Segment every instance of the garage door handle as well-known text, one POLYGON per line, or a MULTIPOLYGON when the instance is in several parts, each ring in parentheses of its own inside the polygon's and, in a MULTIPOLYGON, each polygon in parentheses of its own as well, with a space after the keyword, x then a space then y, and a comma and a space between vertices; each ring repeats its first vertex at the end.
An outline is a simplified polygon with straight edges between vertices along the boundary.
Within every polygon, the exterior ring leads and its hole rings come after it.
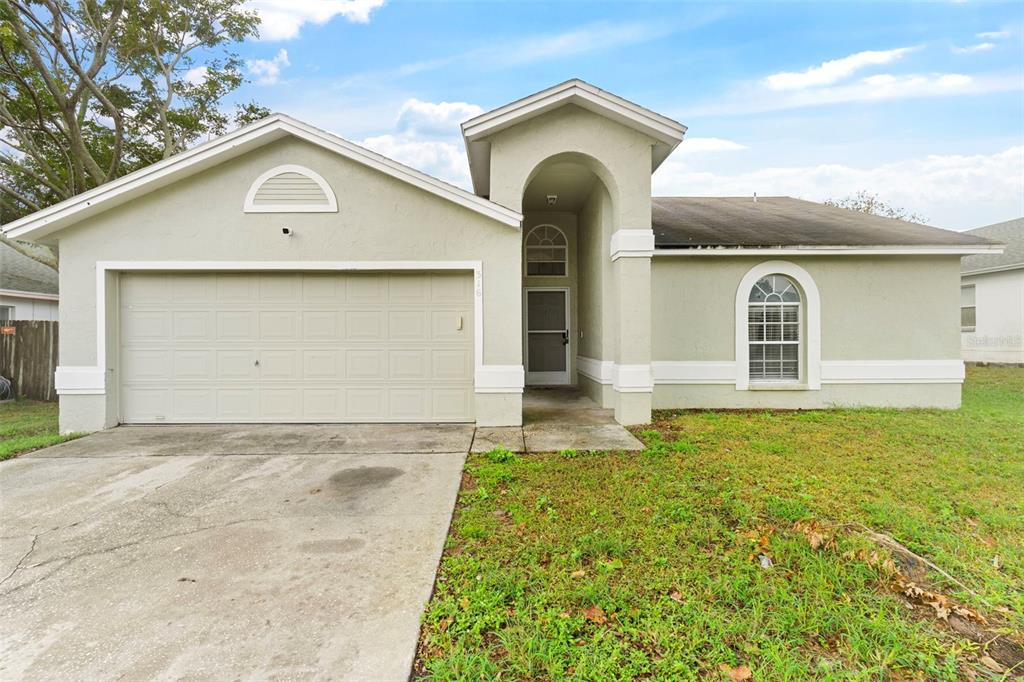
POLYGON ((258 359, 257 359, 254 364, 254 366, 258 367, 259 365, 260 367, 260 363, 258 359))

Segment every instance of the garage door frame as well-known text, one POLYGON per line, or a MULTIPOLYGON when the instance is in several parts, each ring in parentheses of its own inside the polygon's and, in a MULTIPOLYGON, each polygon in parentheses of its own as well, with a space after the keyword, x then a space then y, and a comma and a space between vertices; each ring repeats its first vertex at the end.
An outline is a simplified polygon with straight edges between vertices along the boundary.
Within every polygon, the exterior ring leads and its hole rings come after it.
MULTIPOLYGON (((109 275, 123 272, 150 271, 183 272, 300 272, 319 271, 323 272, 464 271, 473 273, 473 292, 474 324, 473 337, 475 392, 488 392, 488 386, 481 386, 481 376, 486 377, 486 383, 523 380, 512 375, 522 368, 499 366, 484 369, 483 361, 483 302, 482 261, 464 261, 99 261, 96 266, 97 288, 97 318, 96 322, 97 342, 97 367, 64 367, 65 375, 72 383, 64 393, 95 394, 110 394, 107 378, 108 336, 112 334, 120 349, 118 309, 121 303, 116 298, 119 287, 117 278, 110 279, 109 275), (112 291, 116 300, 111 301, 108 296, 112 291), (81 388, 77 392, 73 383, 78 383, 81 388)), ((117 391, 116 415, 121 413, 119 391, 117 391)))

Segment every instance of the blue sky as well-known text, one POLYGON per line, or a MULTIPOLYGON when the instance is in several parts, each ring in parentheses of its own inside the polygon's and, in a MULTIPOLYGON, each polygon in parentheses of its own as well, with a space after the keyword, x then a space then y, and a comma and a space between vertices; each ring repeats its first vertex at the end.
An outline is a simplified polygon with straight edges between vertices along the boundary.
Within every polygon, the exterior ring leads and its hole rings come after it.
POLYGON ((1024 10, 1019 3, 817 3, 405 2, 370 0, 254 0, 249 4, 263 16, 262 39, 239 46, 252 80, 237 93, 237 100, 253 99, 467 188, 469 176, 457 123, 471 116, 576 76, 688 125, 687 139, 653 177, 658 195, 790 195, 818 201, 864 189, 925 216, 933 224, 961 230, 1024 215, 1024 10))

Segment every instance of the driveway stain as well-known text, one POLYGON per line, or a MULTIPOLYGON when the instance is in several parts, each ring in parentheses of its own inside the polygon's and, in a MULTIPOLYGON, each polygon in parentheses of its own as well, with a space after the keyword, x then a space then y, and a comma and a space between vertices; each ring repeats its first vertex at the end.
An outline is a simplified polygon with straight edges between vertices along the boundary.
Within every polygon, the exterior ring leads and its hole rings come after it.
POLYGON ((403 470, 395 467, 365 466, 340 470, 331 476, 328 481, 330 488, 335 492, 348 495, 365 493, 385 486, 397 478, 405 474, 403 470))

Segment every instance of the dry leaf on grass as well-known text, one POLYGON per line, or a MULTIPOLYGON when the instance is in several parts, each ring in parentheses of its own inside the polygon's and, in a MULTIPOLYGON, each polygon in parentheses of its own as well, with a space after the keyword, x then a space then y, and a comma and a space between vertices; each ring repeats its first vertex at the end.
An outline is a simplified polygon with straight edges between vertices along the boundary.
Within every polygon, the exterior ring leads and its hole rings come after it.
POLYGON ((731 682, 742 682, 753 679, 753 675, 751 669, 745 665, 731 667, 727 664, 720 664, 719 669, 726 674, 731 682))
POLYGON ((683 603, 683 597, 682 593, 678 590, 673 589, 669 594, 670 599, 679 603, 683 603))
POLYGON ((582 569, 581 569, 574 571, 570 574, 572 578, 581 578, 585 576, 586 575, 586 571, 582 569))
POLYGON ((604 611, 600 606, 594 606, 582 610, 584 617, 588 620, 597 624, 603 624, 608 620, 604 611))

